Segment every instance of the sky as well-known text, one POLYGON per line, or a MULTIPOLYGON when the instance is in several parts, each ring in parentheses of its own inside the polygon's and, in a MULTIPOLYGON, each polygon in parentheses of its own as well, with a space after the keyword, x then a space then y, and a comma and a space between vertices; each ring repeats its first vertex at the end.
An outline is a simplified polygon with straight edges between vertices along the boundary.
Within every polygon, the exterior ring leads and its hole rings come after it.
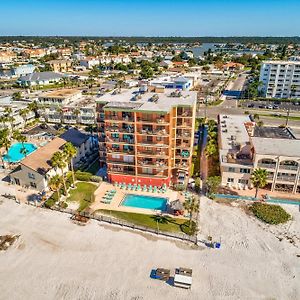
POLYGON ((300 36, 300 0, 179 0, 96 0, 0 0, 0 35, 75 35, 98 36, 300 36))

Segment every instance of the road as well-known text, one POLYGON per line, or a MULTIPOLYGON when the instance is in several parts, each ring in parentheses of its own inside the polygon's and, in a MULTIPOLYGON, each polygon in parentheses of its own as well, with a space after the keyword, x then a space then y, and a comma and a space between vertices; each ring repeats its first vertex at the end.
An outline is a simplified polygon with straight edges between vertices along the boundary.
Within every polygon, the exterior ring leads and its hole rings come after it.
MULTIPOLYGON (((236 100, 225 100, 221 105, 217 106, 213 106, 207 107, 207 117, 214 119, 217 119, 218 114, 226 114, 230 115, 231 114, 235 115, 240 114, 244 114, 244 111, 247 110, 251 113, 255 114, 274 114, 274 111, 258 110, 254 110, 252 111, 248 109, 238 107, 237 103, 239 102, 236 100)), ((279 126, 285 123, 285 119, 274 118, 268 117, 259 117, 261 118, 259 119, 263 121, 265 125, 274 126, 279 126)), ((300 121, 290 120, 289 122, 289 126, 292 127, 300 128, 300 121)), ((201 106, 197 114, 197 117, 204 117, 205 115, 205 107, 201 106)), ((300 114, 292 113, 290 114, 294 116, 299 115, 300 114)))

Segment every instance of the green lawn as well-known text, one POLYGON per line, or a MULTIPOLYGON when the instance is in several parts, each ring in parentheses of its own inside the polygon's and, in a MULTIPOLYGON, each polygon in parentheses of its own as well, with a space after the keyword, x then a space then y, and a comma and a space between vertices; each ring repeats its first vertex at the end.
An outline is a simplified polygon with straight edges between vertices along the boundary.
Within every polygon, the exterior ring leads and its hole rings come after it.
MULTIPOLYGON (((287 116, 285 115, 279 115, 277 116, 273 114, 259 114, 259 116, 270 118, 276 118, 286 120, 287 116)), ((300 117, 298 116, 289 116, 289 120, 300 121, 300 117)))
POLYGON ((161 217, 159 218, 154 215, 150 215, 134 213, 123 212, 119 211, 107 210, 101 210, 94 211, 99 213, 114 217, 138 225, 148 227, 153 229, 157 229, 158 224, 159 230, 164 231, 178 233, 185 233, 191 235, 194 233, 195 227, 195 223, 193 222, 192 230, 190 230, 189 225, 189 221, 183 219, 167 217, 161 217))
POLYGON ((97 186, 91 183, 84 182, 80 182, 76 184, 76 188, 70 190, 70 195, 67 199, 66 201, 69 202, 78 202, 79 206, 78 211, 82 211, 88 207, 90 206, 90 205, 94 200, 93 194, 97 188, 97 186))

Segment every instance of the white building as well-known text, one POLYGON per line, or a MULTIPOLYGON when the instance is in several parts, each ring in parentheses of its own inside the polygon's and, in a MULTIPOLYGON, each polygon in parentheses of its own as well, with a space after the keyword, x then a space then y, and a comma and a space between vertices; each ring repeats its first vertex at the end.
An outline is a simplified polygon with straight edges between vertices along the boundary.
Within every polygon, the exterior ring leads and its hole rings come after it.
POLYGON ((300 61, 294 60, 292 61, 266 61, 262 63, 260 74, 260 81, 263 85, 260 89, 266 98, 300 98, 300 61))
POLYGON ((251 187, 251 174, 254 169, 261 168, 266 169, 268 173, 267 184, 266 189, 273 191, 278 191, 292 193, 300 193, 300 139, 296 139, 293 133, 289 128, 267 127, 257 127, 248 116, 242 115, 219 115, 219 151, 220 167, 222 179, 221 184, 227 186, 239 189, 251 187))

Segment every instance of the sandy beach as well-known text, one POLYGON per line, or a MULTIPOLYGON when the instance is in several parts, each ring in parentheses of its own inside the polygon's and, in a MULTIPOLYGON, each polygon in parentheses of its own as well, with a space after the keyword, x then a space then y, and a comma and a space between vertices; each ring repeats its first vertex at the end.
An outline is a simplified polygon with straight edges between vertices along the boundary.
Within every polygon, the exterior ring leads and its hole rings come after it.
POLYGON ((293 216, 293 220, 287 224, 278 227, 268 226, 247 215, 242 208, 219 204, 202 197, 201 202, 200 227, 199 239, 206 239, 208 234, 222 241, 221 249, 210 249, 201 244, 197 249, 176 241, 158 239, 154 236, 141 234, 102 224, 93 221, 85 226, 79 226, 72 223, 67 215, 16 203, 11 200, 3 199, 0 208, 0 235, 9 234, 21 234, 19 240, 9 249, 0 253, 0 276, 1 288, 0 299, 135 299, 300 299, 300 258, 296 256, 300 254, 300 213, 298 207, 284 206, 293 216), (151 268, 162 267, 173 269, 177 267, 188 267, 193 269, 193 285, 191 290, 178 289, 160 281, 149 279, 151 268), (294 245, 284 236, 286 235, 294 238, 294 245))

